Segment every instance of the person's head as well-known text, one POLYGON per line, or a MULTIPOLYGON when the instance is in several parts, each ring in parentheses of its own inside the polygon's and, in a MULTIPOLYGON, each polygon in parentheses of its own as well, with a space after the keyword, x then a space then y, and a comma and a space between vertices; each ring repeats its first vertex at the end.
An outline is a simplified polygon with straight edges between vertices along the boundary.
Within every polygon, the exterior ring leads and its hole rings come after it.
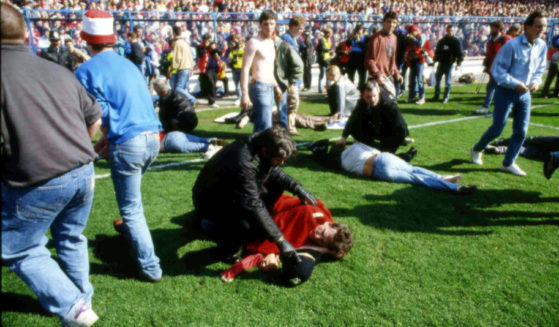
POLYGON ((507 34, 512 35, 510 36, 515 37, 519 35, 521 31, 521 25, 518 23, 513 23, 509 28, 507 32, 507 34))
POLYGON ((182 33, 182 30, 180 26, 175 25, 174 27, 173 25, 173 35, 176 37, 180 37, 182 33))
POLYGON ((531 42, 542 36, 547 24, 547 19, 541 11, 537 10, 529 14, 524 23, 524 28, 527 39, 531 42))
POLYGON ((163 97, 167 95, 171 89, 168 82, 165 78, 159 78, 154 81, 153 86, 155 91, 158 95, 159 97, 163 97))
POLYGON ((503 25, 502 21, 498 20, 497 20, 490 23, 490 34, 494 37, 500 33, 501 33, 503 26, 503 25))
POLYGON ((416 38, 421 34, 419 27, 415 24, 413 24, 411 25, 406 26, 406 30, 408 33, 408 35, 410 35, 416 38))
POLYGON ((136 42, 137 38, 136 34, 132 32, 128 32, 127 34, 127 38, 131 43, 136 42))
POLYGON ((332 65, 328 67, 326 71, 326 76, 329 81, 336 82, 339 80, 341 76, 341 72, 338 66, 336 65, 332 65))
POLYGON ((303 33, 305 24, 306 22, 305 18, 301 16, 294 16, 290 19, 289 24, 289 33, 295 38, 299 36, 303 33))
POLYGON ((74 49, 74 41, 73 43, 72 39, 69 38, 65 40, 64 43, 67 49, 71 51, 72 50, 74 49))
POLYGON ((277 16, 274 11, 270 10, 264 10, 261 14, 259 18, 259 23, 261 31, 261 36, 265 39, 269 39, 273 38, 275 31, 277 16))
POLYGON ((26 25, 23 16, 16 7, 6 2, 2 2, 1 5, 1 42, 12 42, 23 43, 25 40, 26 25))
POLYGON ((341 258, 345 256, 353 246, 353 234, 349 228, 344 224, 327 222, 318 226, 309 233, 309 237, 315 244, 329 249, 337 258, 341 258))
POLYGON ((209 46, 211 42, 212 37, 209 33, 205 33, 202 38, 202 42, 205 46, 209 46))
POLYGON ((360 39, 363 33, 363 28, 361 24, 359 22, 355 27, 353 31, 352 37, 353 35, 354 39, 360 39))
POLYGON ((296 145, 289 133, 286 129, 277 126, 265 130, 256 134, 252 141, 255 146, 256 150, 263 159, 268 161, 268 163, 274 166, 281 165, 287 159, 296 153, 296 145))
POLYGON ((138 39, 142 39, 143 33, 143 29, 141 25, 135 25, 133 29, 133 30, 136 35, 138 39))
POLYGON ((332 29, 330 28, 325 28, 323 31, 324 37, 325 39, 329 39, 331 37, 332 33, 332 29))
POLYGON ((368 104, 373 105, 377 105, 380 100, 380 89, 377 82, 373 80, 370 80, 365 83, 362 89, 361 95, 363 100, 368 104))
POLYGON ((113 30, 113 17, 111 13, 94 9, 86 12, 82 22, 83 28, 80 35, 83 40, 87 42, 90 52, 94 55, 107 49, 112 49, 116 41, 116 37, 113 30))
POLYGON ((446 30, 446 35, 450 36, 454 36, 455 32, 455 28, 454 25, 447 25, 446 30))
POLYGON ((57 48, 60 47, 61 43, 60 36, 59 32, 55 30, 51 30, 50 32, 49 30, 49 41, 51 45, 57 48))
POLYGON ((389 11, 384 15, 383 19, 382 28, 384 33, 388 34, 392 34, 396 28, 398 24, 398 15, 393 11, 389 11))

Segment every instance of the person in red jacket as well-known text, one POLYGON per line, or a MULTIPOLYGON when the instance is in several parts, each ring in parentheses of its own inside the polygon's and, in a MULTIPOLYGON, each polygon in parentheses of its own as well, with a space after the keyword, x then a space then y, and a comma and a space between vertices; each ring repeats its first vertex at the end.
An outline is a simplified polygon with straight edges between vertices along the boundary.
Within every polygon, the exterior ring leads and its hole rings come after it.
POLYGON ((499 19, 490 23, 490 38, 486 46, 486 55, 483 64, 484 68, 483 72, 489 75, 489 81, 486 88, 486 97, 483 107, 474 111, 475 114, 486 114, 489 112, 489 108, 493 99, 497 85, 490 73, 492 63, 498 52, 505 43, 511 39, 511 36, 508 36, 502 33, 503 24, 499 19))
POLYGON ((425 102, 425 92, 423 76, 424 65, 428 61, 428 57, 430 58, 432 50, 426 36, 422 34, 420 29, 416 24, 410 25, 406 28, 408 32, 407 37, 406 63, 410 70, 410 74, 408 103, 412 102, 418 94, 419 98, 415 103, 422 106, 425 102))
MULTIPOLYGON (((331 213, 319 199, 316 206, 302 203, 298 198, 283 194, 275 204, 273 210, 273 219, 287 241, 289 241, 298 252, 303 262, 297 269, 283 272, 289 278, 289 283, 293 286, 308 279, 316 262, 322 254, 328 254, 338 259, 344 257, 353 245, 353 234, 346 225, 333 222, 331 213)), ((252 253, 226 271, 222 272, 222 279, 227 282, 231 282, 235 276, 244 270, 257 266, 266 272, 278 268, 280 261, 279 255, 280 251, 276 244, 265 239, 261 239, 248 244, 246 248, 247 252, 252 253)))

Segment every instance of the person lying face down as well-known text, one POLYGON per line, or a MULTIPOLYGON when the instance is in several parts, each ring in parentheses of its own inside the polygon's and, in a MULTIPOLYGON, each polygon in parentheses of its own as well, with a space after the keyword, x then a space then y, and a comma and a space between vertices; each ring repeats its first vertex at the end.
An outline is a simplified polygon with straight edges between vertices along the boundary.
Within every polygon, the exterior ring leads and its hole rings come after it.
MULTIPOLYGON (((299 199, 284 194, 277 202, 272 211, 274 221, 284 236, 293 246, 297 251, 302 260, 301 264, 293 266, 284 266, 282 270, 283 276, 291 287, 305 281, 309 278, 316 263, 322 255, 329 255, 338 259, 344 257, 353 246, 353 234, 346 225, 334 222, 329 211, 321 200, 317 200, 317 205, 305 205, 299 199)), ((227 282, 231 282, 236 275, 246 269, 257 266, 265 271, 277 269, 280 263, 279 248, 272 242, 261 239, 248 244, 246 248, 248 253, 252 253, 223 273, 221 278, 227 282)))

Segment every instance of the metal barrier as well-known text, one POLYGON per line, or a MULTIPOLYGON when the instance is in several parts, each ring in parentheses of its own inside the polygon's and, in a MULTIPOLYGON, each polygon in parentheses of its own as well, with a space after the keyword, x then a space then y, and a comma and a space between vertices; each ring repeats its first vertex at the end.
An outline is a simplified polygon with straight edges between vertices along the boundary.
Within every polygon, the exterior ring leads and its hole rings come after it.
MULTIPOLYGON (((169 23, 184 22, 194 37, 199 36, 206 32, 213 33, 214 40, 224 36, 224 29, 240 33, 247 38, 257 33, 258 29, 257 23, 260 12, 213 12, 209 13, 187 12, 133 11, 111 11, 115 19, 115 29, 118 35, 125 40, 125 32, 132 29, 135 25, 140 24, 150 33, 166 39, 165 33, 170 34, 169 23)), ((504 23, 505 29, 513 23, 521 23, 526 19, 522 17, 420 16, 399 16, 400 26, 411 24, 417 24, 428 37, 433 46, 444 35, 445 25, 452 24, 457 27, 456 36, 461 40, 467 56, 475 56, 484 55, 485 45, 489 32, 488 23, 498 19, 504 23)), ((307 20, 307 26, 317 38, 316 32, 326 27, 333 28, 333 43, 336 44, 344 39, 351 30, 359 23, 368 31, 382 22, 382 15, 334 14, 278 13, 278 24, 283 31, 293 15, 303 15, 307 20)), ((37 46, 34 36, 34 29, 40 28, 37 24, 49 23, 49 28, 64 28, 75 25, 68 33, 73 38, 86 11, 61 10, 27 9, 23 8, 21 10, 25 18, 27 26, 30 32, 29 45, 36 54, 37 46)), ((559 32, 559 18, 548 18, 548 26, 545 38, 549 44, 551 37, 559 32)))

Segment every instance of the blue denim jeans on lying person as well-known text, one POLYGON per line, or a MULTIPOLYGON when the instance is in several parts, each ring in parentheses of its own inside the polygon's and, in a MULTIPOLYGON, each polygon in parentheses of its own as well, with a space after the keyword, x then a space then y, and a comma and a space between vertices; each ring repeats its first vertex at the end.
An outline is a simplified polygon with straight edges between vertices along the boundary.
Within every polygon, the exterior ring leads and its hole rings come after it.
POLYGON ((199 152, 203 152, 207 151, 211 138, 205 138, 181 132, 176 131, 167 134, 163 142, 163 147, 165 152, 174 153, 184 153, 199 152))
POLYGON ((144 215, 141 192, 142 177, 152 162, 156 159, 160 146, 158 133, 153 132, 140 134, 120 144, 110 144, 109 151, 111 174, 121 217, 123 221, 123 233, 125 237, 131 244, 132 248, 143 274, 152 279, 161 278, 162 272, 159 263, 159 259, 155 254, 153 241, 144 215))
POLYGON ((72 320, 82 304, 91 302, 93 288, 89 280, 89 266, 87 240, 82 234, 88 220, 94 193, 94 179, 93 164, 89 163, 35 186, 20 188, 12 188, 2 183, 2 260, 33 290, 43 308, 61 318, 62 322, 72 320), (46 248, 47 240, 46 233, 50 229, 59 261, 52 260, 50 251, 46 248))
POLYGON ((265 130, 272 127, 272 113, 275 101, 274 98, 274 85, 270 83, 267 83, 256 81, 250 83, 249 92, 250 99, 253 105, 253 111, 252 118, 254 125, 253 132, 257 132, 265 130))
POLYGON ((495 102, 493 114, 493 120, 492 124, 486 131, 478 142, 473 147, 473 151, 483 151, 487 145, 501 134, 506 124, 509 114, 513 111, 513 133, 509 141, 507 151, 504 159, 502 163, 505 166, 509 166, 514 163, 520 151, 528 130, 530 115, 531 96, 530 92, 520 93, 514 90, 505 88, 498 86, 495 92, 495 102))
POLYGON ((381 181, 400 183, 407 183, 415 185, 419 185, 439 190, 456 192, 460 185, 445 181, 440 175, 426 169, 414 166, 406 162, 397 156, 387 152, 381 152, 377 157, 374 163, 374 168, 373 177, 381 181))

